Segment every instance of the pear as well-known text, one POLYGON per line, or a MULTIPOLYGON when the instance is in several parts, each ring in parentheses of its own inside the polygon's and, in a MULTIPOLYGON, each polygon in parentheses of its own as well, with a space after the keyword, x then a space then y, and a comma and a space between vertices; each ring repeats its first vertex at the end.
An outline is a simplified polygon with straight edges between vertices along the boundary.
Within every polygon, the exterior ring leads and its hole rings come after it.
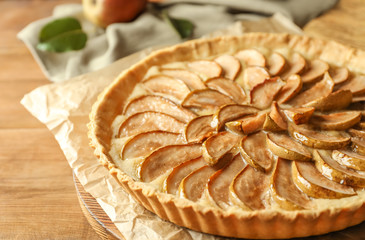
POLYGON ((253 106, 258 108, 261 109, 265 109, 269 107, 272 103, 275 97, 285 84, 279 77, 274 77, 276 78, 267 79, 263 82, 257 85, 251 90, 250 95, 250 101, 253 106))
POLYGON ((215 61, 203 60, 199 60, 197 61, 193 61, 188 63, 187 65, 190 70, 196 73, 201 76, 202 76, 203 79, 213 78, 216 77, 220 77, 223 71, 222 67, 216 62, 215 61))
POLYGON ((250 66, 256 66, 265 67, 266 65, 266 60, 263 54, 258 51, 254 49, 244 49, 246 50, 242 50, 235 54, 235 57, 242 61, 245 67, 250 66))
POLYGON ((345 67, 332 67, 329 69, 329 73, 333 80, 335 84, 339 84, 344 82, 348 79, 349 75, 349 72, 347 68, 345 67))
POLYGON ((285 86, 283 87, 275 98, 279 103, 284 103, 288 101, 294 97, 301 91, 302 87, 302 81, 300 76, 296 74, 289 76, 287 80, 286 81, 285 86))
POLYGON ((306 72, 305 72, 301 75, 303 83, 312 83, 316 81, 322 77, 329 69, 329 67, 328 63, 318 59, 314 59, 316 60, 311 61, 306 72))
POLYGON ((345 130, 352 127, 353 126, 359 122, 360 122, 361 118, 361 113, 357 111, 345 111, 343 112, 339 112, 328 114, 317 114, 313 115, 310 122, 314 125, 322 129, 327 130, 345 130))
POLYGON ((338 91, 331 93, 328 95, 318 98, 303 105, 303 106, 308 107, 313 107, 317 110, 322 111, 330 111, 343 109, 350 105, 352 101, 353 97, 351 91, 349 90, 338 90, 338 91))
POLYGON ((213 119, 212 115, 202 115, 204 116, 200 116, 193 119, 186 125, 184 133, 184 137, 187 142, 201 142, 207 138, 214 134, 215 130, 216 129, 211 126, 212 119, 213 119))
POLYGON ((182 69, 181 69, 180 69, 161 68, 159 70, 161 74, 169 76, 178 79, 182 81, 187 85, 190 90, 202 89, 206 88, 206 87, 202 79, 196 74, 188 70, 182 69))
POLYGON ((345 83, 340 88, 340 90, 349 90, 351 91, 353 95, 357 95, 365 93, 365 75, 359 75, 355 76, 351 79, 345 83))
POLYGON ((302 108, 293 108, 287 109, 283 111, 286 117, 292 122, 297 125, 301 124, 305 124, 309 122, 309 120, 314 112, 315 110, 315 108, 311 107, 304 107, 302 108))
POLYGON ((342 149, 338 150, 333 150, 332 153, 332 158, 340 164, 345 166, 356 170, 365 171, 365 155, 361 155, 350 150, 342 149))
POLYGON ((362 155, 365 155, 365 139, 353 137, 352 139, 351 137, 351 146, 354 151, 362 155))
POLYGON ((278 75, 284 70, 286 62, 285 58, 280 54, 276 52, 273 52, 269 57, 267 62, 269 73, 271 76, 275 76, 278 75))
POLYGON ((291 75, 296 74, 300 74, 305 70, 306 66, 306 61, 303 57, 303 56, 296 52, 292 54, 289 60, 290 61, 287 61, 286 69, 281 74, 281 78, 285 80, 287 80, 291 75))
POLYGON ((230 55, 222 55, 218 57, 213 60, 218 63, 221 67, 223 70, 223 76, 231 80, 235 80, 235 79, 240 71, 241 69, 241 64, 239 60, 235 57, 230 55))
POLYGON ((240 104, 246 103, 247 99, 247 98, 245 93, 241 86, 237 83, 229 79, 220 77, 219 78, 215 78, 209 79, 205 82, 208 88, 216 90, 230 97, 236 102, 240 104))
POLYGON ((258 66, 250 66, 246 68, 245 68, 243 72, 243 82, 245 87, 250 90, 254 88, 257 85, 263 82, 267 79, 270 79, 270 75, 267 70, 266 68, 258 66))

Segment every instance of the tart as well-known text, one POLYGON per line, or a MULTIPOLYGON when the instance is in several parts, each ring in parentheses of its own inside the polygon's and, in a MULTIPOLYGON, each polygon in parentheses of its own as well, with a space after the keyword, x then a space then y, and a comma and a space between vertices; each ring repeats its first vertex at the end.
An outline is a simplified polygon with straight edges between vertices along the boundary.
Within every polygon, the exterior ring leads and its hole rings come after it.
POLYGON ((142 205, 163 219, 194 230, 222 236, 243 238, 270 239, 299 237, 322 234, 355 225, 365 220, 365 145, 364 112, 365 76, 365 52, 332 42, 301 36, 282 34, 253 33, 238 37, 225 37, 191 41, 155 52, 120 75, 99 97, 90 114, 89 135, 95 154, 125 189, 130 194, 142 205))

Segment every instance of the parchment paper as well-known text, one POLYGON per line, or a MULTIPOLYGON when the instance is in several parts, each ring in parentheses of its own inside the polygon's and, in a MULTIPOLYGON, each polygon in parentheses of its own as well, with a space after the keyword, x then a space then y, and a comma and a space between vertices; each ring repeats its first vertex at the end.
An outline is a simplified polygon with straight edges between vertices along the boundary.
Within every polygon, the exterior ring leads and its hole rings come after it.
MULTIPOLYGON (((114 80, 118 74, 149 54, 154 49, 147 49, 122 59, 101 70, 76 77, 61 83, 56 83, 40 87, 25 95, 21 103, 53 133, 75 174, 87 192, 93 196, 126 239, 130 240, 155 239, 177 239, 181 240, 188 239, 207 240, 226 239, 189 230, 165 221, 148 211, 134 201, 108 172, 106 168, 100 165, 91 148, 88 144, 87 132, 88 114, 99 93, 114 80)), ((238 22, 223 31, 213 33, 208 36, 229 35, 239 35, 249 31, 264 32, 285 32, 301 34, 301 30, 289 20, 280 14, 272 17, 255 22, 238 22)))

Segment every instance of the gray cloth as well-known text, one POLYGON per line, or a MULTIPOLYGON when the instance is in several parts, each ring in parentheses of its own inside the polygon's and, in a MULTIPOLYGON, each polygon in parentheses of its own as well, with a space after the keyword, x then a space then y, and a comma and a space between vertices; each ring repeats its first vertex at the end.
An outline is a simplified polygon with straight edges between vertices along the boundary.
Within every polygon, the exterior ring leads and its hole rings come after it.
POLYGON ((36 21, 28 25, 18 34, 18 38, 22 40, 27 46, 40 66, 47 78, 55 82, 63 81, 75 76, 102 68, 118 59, 146 48, 175 44, 183 41, 170 26, 163 21, 156 10, 167 9, 170 16, 177 18, 185 18, 194 23, 195 27, 192 38, 198 38, 215 31, 224 29, 241 20, 256 20, 273 15, 275 13, 280 13, 302 27, 306 22, 332 7, 336 4, 337 0, 214 0, 169 0, 159 4, 150 4, 146 10, 132 22, 113 24, 104 29, 95 26, 84 18, 81 5, 77 4, 60 5, 55 8, 52 17, 36 21), (37 49, 38 37, 41 28, 50 21, 64 16, 72 16, 79 19, 84 30, 88 35, 88 41, 86 47, 79 51, 60 53, 43 52, 37 49))

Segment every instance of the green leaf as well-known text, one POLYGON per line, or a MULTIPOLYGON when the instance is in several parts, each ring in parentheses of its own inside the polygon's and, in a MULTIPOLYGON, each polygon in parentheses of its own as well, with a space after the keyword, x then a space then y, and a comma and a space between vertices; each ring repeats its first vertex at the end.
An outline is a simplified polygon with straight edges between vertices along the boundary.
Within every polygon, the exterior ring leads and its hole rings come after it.
POLYGON ((179 19, 170 17, 167 12, 166 10, 164 11, 162 11, 162 18, 173 27, 182 39, 189 37, 192 35, 194 27, 193 23, 188 20, 184 19, 179 19))

